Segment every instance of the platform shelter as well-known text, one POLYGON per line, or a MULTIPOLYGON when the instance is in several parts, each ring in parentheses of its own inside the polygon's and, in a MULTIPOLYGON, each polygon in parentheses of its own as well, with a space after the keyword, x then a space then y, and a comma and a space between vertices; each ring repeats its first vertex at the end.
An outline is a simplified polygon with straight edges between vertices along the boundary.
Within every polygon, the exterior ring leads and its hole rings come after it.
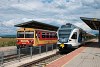
POLYGON ((96 18, 90 18, 84 17, 80 17, 80 19, 86 23, 90 28, 94 30, 98 30, 99 32, 99 38, 98 36, 99 43, 99 47, 100 45, 100 19, 96 18))
POLYGON ((42 29, 46 30, 57 31, 58 30, 58 26, 56 26, 44 23, 32 20, 32 21, 25 22, 20 24, 15 25, 15 27, 20 27, 27 28, 31 28, 42 29))

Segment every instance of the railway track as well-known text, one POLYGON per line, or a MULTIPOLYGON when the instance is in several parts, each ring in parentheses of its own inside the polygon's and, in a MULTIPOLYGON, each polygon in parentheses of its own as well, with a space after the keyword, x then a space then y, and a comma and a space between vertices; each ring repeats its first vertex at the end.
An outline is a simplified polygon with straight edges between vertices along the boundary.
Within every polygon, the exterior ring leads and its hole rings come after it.
POLYGON ((58 53, 52 55, 41 58, 32 62, 19 66, 20 67, 40 67, 45 66, 52 61, 64 55, 59 54, 59 52, 56 52, 58 53))
MULTIPOLYGON (((10 62, 18 60, 19 61, 24 58, 33 56, 33 55, 40 54, 38 49, 37 51, 35 50, 37 53, 32 53, 32 56, 30 53, 27 53, 26 49, 24 49, 19 52, 21 53, 15 54, 4 56, 0 56, 0 66, 2 64, 6 64, 10 62), (19 54, 20 54, 20 55, 19 56, 19 54)), ((40 52, 43 53, 43 52, 44 51, 40 52)))
MULTIPOLYGON (((41 67, 45 66, 49 63, 63 56, 63 54, 61 54, 58 52, 55 53, 55 54, 44 57, 31 62, 26 64, 24 64, 18 67, 41 67)), ((5 56, 4 58, 4 62, 2 62, 6 64, 7 62, 9 65, 9 62, 19 60, 19 61, 24 58, 31 57, 31 55, 20 54, 20 58, 18 55, 19 54, 15 54, 13 55, 5 56)), ((74 50, 71 50, 66 53, 67 54, 72 51, 74 50)))
POLYGON ((61 54, 58 52, 55 54, 48 56, 47 56, 43 58, 41 58, 37 60, 31 62, 20 66, 18 67, 44 67, 51 62, 63 56, 64 55, 69 53, 72 52, 74 50, 70 50, 69 52, 68 50, 68 53, 62 54, 61 54))
MULTIPOLYGON (((3 61, 3 63, 5 63, 16 60, 19 60, 19 58, 17 54, 13 54, 13 55, 4 56, 3 61)), ((20 57, 20 59, 28 56, 24 55, 26 54, 21 54, 20 57)))

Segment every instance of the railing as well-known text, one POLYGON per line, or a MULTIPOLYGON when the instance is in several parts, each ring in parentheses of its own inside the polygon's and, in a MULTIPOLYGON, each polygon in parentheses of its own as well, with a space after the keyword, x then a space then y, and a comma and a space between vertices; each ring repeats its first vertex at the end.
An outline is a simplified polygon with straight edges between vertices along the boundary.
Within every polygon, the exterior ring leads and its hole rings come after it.
POLYGON ((0 55, 0 66, 2 66, 4 62, 4 52, 1 52, 0 55))
POLYGON ((44 52, 47 53, 49 51, 54 51, 52 50, 57 49, 57 45, 55 44, 56 45, 51 44, 51 45, 40 46, 36 47, 28 47, 17 49, 16 49, 5 51, 0 52, 0 66, 3 66, 4 63, 7 63, 8 60, 13 61, 15 61, 10 59, 20 60, 18 61, 20 62, 22 58, 29 57, 32 59, 32 56, 37 54, 42 55, 40 54, 44 52))

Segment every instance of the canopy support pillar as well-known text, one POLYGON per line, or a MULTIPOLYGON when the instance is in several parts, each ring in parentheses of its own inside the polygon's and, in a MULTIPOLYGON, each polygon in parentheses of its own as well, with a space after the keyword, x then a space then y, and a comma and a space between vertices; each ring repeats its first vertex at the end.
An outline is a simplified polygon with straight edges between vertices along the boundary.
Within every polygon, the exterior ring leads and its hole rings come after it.
POLYGON ((99 28, 99 34, 98 39, 99 43, 98 41, 99 44, 98 44, 100 48, 100 26, 99 28))

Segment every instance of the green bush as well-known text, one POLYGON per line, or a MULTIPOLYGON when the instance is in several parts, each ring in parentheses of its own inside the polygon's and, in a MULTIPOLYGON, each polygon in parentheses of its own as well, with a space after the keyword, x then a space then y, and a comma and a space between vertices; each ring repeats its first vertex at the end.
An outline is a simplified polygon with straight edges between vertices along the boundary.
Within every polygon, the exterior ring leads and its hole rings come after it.
POLYGON ((16 39, 14 38, 0 38, 0 47, 11 46, 15 46, 16 44, 16 39))

